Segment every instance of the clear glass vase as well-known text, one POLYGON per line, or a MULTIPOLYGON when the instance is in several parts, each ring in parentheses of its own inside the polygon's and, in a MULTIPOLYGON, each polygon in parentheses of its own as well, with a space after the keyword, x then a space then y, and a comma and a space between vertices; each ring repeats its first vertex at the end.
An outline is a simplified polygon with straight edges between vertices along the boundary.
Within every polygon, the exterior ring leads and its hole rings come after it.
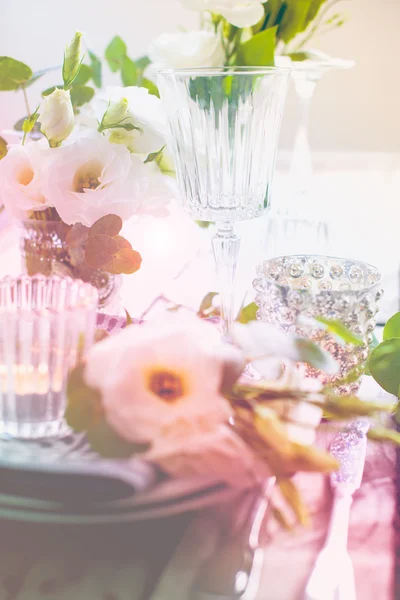
POLYGON ((91 284, 99 291, 99 307, 104 308, 114 300, 120 288, 122 277, 113 275, 101 270, 93 269, 86 264, 84 252, 84 245, 75 244, 71 246, 68 240, 68 232, 72 228, 61 221, 27 219, 19 223, 20 237, 20 247, 23 264, 21 269, 29 275, 40 274, 47 276, 55 275, 81 279, 91 284))
POLYGON ((220 285, 222 315, 228 330, 234 318, 234 283, 240 240, 234 231, 235 221, 254 218, 262 215, 269 205, 277 144, 290 71, 289 69, 240 67, 232 68, 165 70, 158 74, 158 83, 169 121, 172 149, 183 208, 193 219, 216 222, 217 230, 212 242, 220 285))

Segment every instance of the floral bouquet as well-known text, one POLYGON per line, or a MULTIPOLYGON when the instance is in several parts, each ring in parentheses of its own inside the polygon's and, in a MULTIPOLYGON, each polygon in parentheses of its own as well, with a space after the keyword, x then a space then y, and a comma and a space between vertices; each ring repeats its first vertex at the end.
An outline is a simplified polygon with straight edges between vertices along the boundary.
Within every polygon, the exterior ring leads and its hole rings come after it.
POLYGON ((277 56, 285 56, 287 61, 326 60, 326 56, 321 53, 308 51, 308 44, 313 37, 341 26, 345 21, 344 15, 331 11, 340 0, 269 0, 265 2, 258 0, 180 0, 183 7, 199 12, 202 20, 202 28, 197 31, 182 32, 175 34, 164 33, 152 42, 148 56, 157 68, 180 68, 213 67, 230 65, 241 66, 272 66, 277 56))
MULTIPOLYGON (((88 441, 96 452, 107 458, 133 460, 138 457, 155 465, 164 475, 177 479, 195 478, 223 482, 236 489, 260 486, 269 477, 275 477, 284 498, 299 521, 306 524, 308 515, 291 476, 300 471, 328 473, 338 468, 338 463, 329 453, 315 446, 315 434, 323 414, 330 419, 330 427, 335 430, 344 422, 362 416, 371 419, 370 440, 400 442, 399 434, 378 424, 376 419, 382 411, 393 411, 393 405, 364 401, 354 396, 339 396, 316 380, 307 378, 297 363, 304 363, 331 373, 337 372, 337 365, 330 355, 309 340, 290 336, 262 322, 236 323, 233 327, 233 344, 223 342, 215 325, 181 308, 160 319, 137 325, 130 325, 124 330, 101 341, 92 348, 86 358, 71 374, 68 386, 67 422, 76 431, 86 433, 88 441), (260 380, 248 379, 245 369, 248 364, 255 366, 260 380)), ((275 506, 274 514, 283 525, 291 521, 275 506)))
MULTIPOLYGON (((62 70, 63 84, 44 91, 42 104, 22 122, 22 143, 7 147, 3 139, 1 145, 3 158, 0 163, 0 194, 3 205, 20 222, 22 231, 22 252, 27 273, 59 274, 82 278, 99 288, 101 304, 106 304, 113 296, 117 275, 134 273, 140 268, 142 257, 120 233, 125 220, 142 213, 160 217, 168 214, 167 205, 173 194, 172 179, 166 175, 163 165, 163 153, 165 146, 165 129, 160 99, 145 87, 135 86, 109 88, 96 92, 86 84, 89 76, 100 86, 99 71, 100 61, 90 52, 92 67, 83 63, 81 55, 81 35, 79 31, 66 49, 62 70)), ((26 87, 41 75, 33 75, 29 67, 11 58, 1 57, 0 62, 0 90, 23 89, 26 96, 26 87)))

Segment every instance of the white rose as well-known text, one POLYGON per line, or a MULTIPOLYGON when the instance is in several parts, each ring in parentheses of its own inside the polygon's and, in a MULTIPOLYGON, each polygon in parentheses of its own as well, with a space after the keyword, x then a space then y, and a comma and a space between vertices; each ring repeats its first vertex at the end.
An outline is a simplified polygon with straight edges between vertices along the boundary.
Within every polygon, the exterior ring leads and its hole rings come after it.
POLYGON ((172 34, 164 33, 154 40, 150 46, 149 51, 149 57, 154 64, 154 69, 171 68, 185 68, 216 67, 224 65, 226 58, 225 53, 220 36, 210 31, 193 31, 172 34))
POLYGON ((237 27, 241 28, 250 27, 258 23, 264 17, 264 11, 263 2, 259 0, 181 0, 181 2, 186 8, 202 12, 207 11, 222 15, 228 22, 237 27))
POLYGON ((29 211, 43 210, 52 205, 47 201, 42 189, 42 173, 46 171, 51 152, 45 139, 39 142, 33 142, 22 145, 14 145, 10 147, 8 153, 0 162, 0 198, 4 206, 15 217, 21 219, 26 218, 29 211))
POLYGON ((56 145, 67 139, 72 132, 75 126, 75 120, 69 90, 64 90, 56 88, 52 93, 44 98, 40 110, 38 119, 41 125, 41 130, 48 140, 51 145, 56 145))
POLYGON ((63 221, 68 224, 80 223, 89 227, 101 217, 110 214, 115 214, 125 220, 131 217, 145 201, 150 182, 149 172, 140 158, 131 154, 123 145, 111 144, 101 133, 93 132, 89 135, 80 137, 75 142, 50 151, 52 160, 46 172, 43 182, 45 196, 52 199, 54 205, 63 221))

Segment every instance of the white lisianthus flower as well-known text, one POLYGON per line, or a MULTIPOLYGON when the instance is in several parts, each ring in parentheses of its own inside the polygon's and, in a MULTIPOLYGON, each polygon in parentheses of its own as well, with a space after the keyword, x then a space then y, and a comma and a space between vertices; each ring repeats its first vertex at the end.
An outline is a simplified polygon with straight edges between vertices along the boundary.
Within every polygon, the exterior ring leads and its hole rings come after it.
POLYGON ((260 0, 181 0, 182 5, 189 9, 201 12, 208 11, 222 15, 228 22, 237 27, 242 28, 254 26, 263 18, 264 14, 263 2, 260 0))
POLYGON ((225 53, 220 36, 210 31, 192 31, 171 34, 167 33, 162 34, 151 43, 149 50, 149 57, 153 64, 153 69, 172 68, 187 68, 216 67, 224 65, 226 58, 225 53))
POLYGON ((51 198, 56 209, 63 221, 69 225, 80 223, 90 228, 100 217, 110 214, 115 214, 126 220, 136 213, 146 201, 146 196, 150 183, 150 174, 140 158, 131 154, 125 146, 112 144, 97 131, 86 136, 82 136, 72 143, 49 151, 52 159, 46 171, 43 182, 43 189, 46 197, 51 198))
POLYGON ((77 121, 81 128, 97 129, 99 122, 104 130, 104 135, 108 137, 111 143, 125 145, 132 153, 146 155, 159 151, 165 145, 167 128, 166 120, 161 101, 158 97, 150 94, 147 89, 135 86, 123 87, 116 86, 107 88, 98 94, 95 99, 82 109, 77 121), (132 130, 127 130, 122 127, 113 127, 123 120, 124 125, 133 126, 132 130))
POLYGON ((215 326, 192 315, 184 316, 180 313, 160 322, 149 322, 137 327, 129 327, 121 333, 107 339, 93 347, 89 352, 84 376, 87 384, 101 392, 107 422, 120 436, 129 441, 150 443, 177 436, 182 440, 182 452, 194 433, 210 430, 229 419, 232 410, 220 391, 231 376, 234 381, 238 378, 244 365, 242 353, 236 348, 222 343, 219 332, 215 326))
POLYGON ((41 130, 48 140, 50 144, 54 146, 59 144, 63 141, 67 139, 72 132, 75 126, 75 119, 69 91, 56 88, 52 93, 44 98, 40 109, 38 119, 41 125, 41 130))
POLYGON ((39 142, 33 142, 22 145, 14 145, 10 147, 8 153, 0 162, 0 200, 8 211, 17 218, 22 219, 26 218, 29 211, 41 211, 52 205, 47 200, 42 189, 42 173, 46 171, 49 161, 50 152, 46 139, 39 142))

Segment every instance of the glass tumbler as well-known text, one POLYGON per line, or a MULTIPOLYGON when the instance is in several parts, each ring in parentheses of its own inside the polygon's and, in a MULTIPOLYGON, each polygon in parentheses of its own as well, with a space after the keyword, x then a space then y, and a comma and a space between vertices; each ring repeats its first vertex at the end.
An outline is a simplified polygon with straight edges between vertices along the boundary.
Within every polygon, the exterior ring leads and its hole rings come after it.
POLYGON ((0 434, 25 439, 31 439, 53 436, 61 433, 66 404, 66 388, 68 373, 80 360, 94 341, 98 300, 98 292, 92 285, 67 277, 35 275, 31 277, 26 275, 16 278, 6 277, 0 281, 0 434))
POLYGON ((307 366, 308 376, 317 377, 325 384, 333 385, 337 392, 345 394, 358 392, 359 381, 366 363, 376 323, 375 318, 383 292, 381 288, 381 275, 375 267, 365 263, 349 259, 310 255, 297 255, 280 257, 265 261, 258 266, 254 287, 257 293, 256 302, 259 308, 257 319, 275 325, 287 332, 309 338, 331 353, 339 366, 339 372, 336 376, 327 375, 307 366), (361 345, 346 344, 315 322, 315 317, 320 317, 341 322, 362 341, 361 345))

